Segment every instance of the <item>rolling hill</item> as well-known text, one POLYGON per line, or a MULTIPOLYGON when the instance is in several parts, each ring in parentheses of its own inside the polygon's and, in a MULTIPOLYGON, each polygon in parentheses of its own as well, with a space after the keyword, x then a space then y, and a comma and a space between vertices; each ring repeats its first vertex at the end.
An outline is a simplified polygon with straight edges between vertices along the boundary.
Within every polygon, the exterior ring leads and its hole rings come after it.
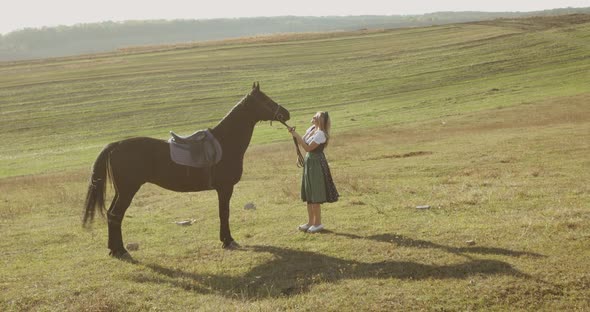
MULTIPOLYGON (((407 29, 367 31, 319 35, 284 36, 202 45, 160 48, 153 52, 146 51, 0 64, 0 101, 1 115, 0 138, 3 143, 0 149, 0 177, 62 170, 86 165, 106 142, 130 136, 146 135, 165 138, 169 130, 188 132, 212 126, 247 92, 252 81, 260 81, 267 93, 293 112, 297 124, 304 123, 309 113, 319 109, 331 110, 338 123, 338 131, 428 120, 493 108, 506 107, 548 98, 588 93, 590 15, 571 15, 563 17, 545 17, 460 24, 407 29)), ((285 139, 283 132, 275 128, 260 127, 254 142, 274 142, 285 139)))
POLYGON ((386 29, 406 27, 417 27, 506 18, 590 13, 590 8, 564 8, 551 10, 531 12, 439 12, 421 15, 394 16, 348 16, 304 17, 292 16, 270 17, 213 19, 203 20, 146 20, 81 24, 70 26, 46 27, 38 29, 28 28, 0 35, 0 61, 6 61, 66 56, 114 51, 125 48, 138 46, 188 43, 198 41, 206 41, 284 33, 347 31, 363 29, 386 29))
POLYGON ((590 14, 477 22, 404 29, 272 36, 203 43, 147 47, 94 55, 0 64, 0 311, 174 311, 178 310, 229 311, 325 310, 342 311, 590 311, 590 256, 590 186, 584 182, 590 180, 590 14), (326 152, 341 197, 337 203, 321 206, 325 232, 308 235, 295 229, 305 218, 305 204, 299 200, 300 168, 296 167, 291 137, 280 123, 256 125, 252 143, 245 156, 243 178, 235 188, 231 204, 232 236, 244 247, 230 252, 220 248, 216 192, 174 193, 149 184, 142 186, 125 216, 122 230, 125 243, 136 242, 133 263, 107 257, 106 223, 99 219, 92 230, 82 230, 80 217, 93 161, 106 143, 137 135, 167 139, 169 129, 184 134, 215 125, 249 90, 253 81, 259 81, 263 91, 291 111, 291 124, 303 129, 315 111, 328 110, 333 120, 332 140, 326 152), (193 226, 176 226, 178 220, 195 220, 193 226), (247 203, 255 203, 256 209, 241 209, 247 203))

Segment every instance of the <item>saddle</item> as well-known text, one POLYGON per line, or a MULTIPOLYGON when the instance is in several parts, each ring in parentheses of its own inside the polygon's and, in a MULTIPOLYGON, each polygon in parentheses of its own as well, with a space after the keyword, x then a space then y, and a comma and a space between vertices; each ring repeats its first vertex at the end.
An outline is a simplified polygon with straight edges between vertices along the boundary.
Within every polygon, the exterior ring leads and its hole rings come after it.
POLYGON ((170 133, 172 137, 168 140, 170 148, 170 155, 172 160, 176 163, 181 165, 199 168, 205 168, 212 167, 220 161, 222 156, 222 151, 221 146, 216 138, 212 134, 209 128, 205 130, 200 130, 188 136, 180 136, 170 130, 170 133))

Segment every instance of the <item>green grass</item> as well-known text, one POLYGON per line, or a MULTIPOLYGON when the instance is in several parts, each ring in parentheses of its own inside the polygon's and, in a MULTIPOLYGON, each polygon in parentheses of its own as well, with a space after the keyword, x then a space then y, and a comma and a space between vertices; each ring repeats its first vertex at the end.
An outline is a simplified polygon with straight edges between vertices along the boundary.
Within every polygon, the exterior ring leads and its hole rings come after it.
MULTIPOLYGON (((329 109, 338 125, 335 131, 345 131, 381 125, 406 123, 502 106, 509 106, 550 97, 567 96, 589 91, 588 35, 590 28, 588 23, 546 30, 524 29, 507 22, 494 24, 467 24, 353 34, 346 37, 266 43, 237 43, 165 51, 157 53, 121 54, 37 62, 0 64, 0 141, 9 143, 0 146, 0 177, 46 172, 55 172, 89 163, 105 143, 126 137, 143 135, 166 138, 169 130, 188 132, 212 126, 248 91, 252 81, 261 81, 262 89, 292 112, 294 124, 307 123, 308 115, 319 109, 329 109)), ((283 132, 264 127, 255 134, 254 143, 277 142, 285 139, 283 132)))
POLYGON ((0 64, 0 236, 0 310, 69 310, 73 311, 156 310, 499 310, 590 310, 590 231, 589 189, 590 115, 590 24, 578 16, 560 18, 560 27, 546 27, 557 19, 507 21, 361 33, 297 41, 243 42, 162 51, 0 64), (107 257, 105 221, 98 221, 90 232, 80 228, 80 214, 92 162, 105 143, 142 134, 166 139, 168 129, 186 133, 213 125, 249 90, 252 80, 259 80, 264 91, 291 111, 293 125, 303 128, 314 111, 328 109, 334 118, 333 141, 327 153, 342 200, 322 208, 327 232, 310 236, 296 231, 296 225, 305 220, 305 208, 298 196, 300 174, 289 135, 281 125, 259 124, 245 159, 245 173, 232 198, 231 233, 244 248, 236 251, 222 251, 218 237, 217 201, 215 192, 181 194, 146 185, 140 190, 128 212, 123 229, 125 242, 138 242, 141 248, 133 253, 137 265, 107 257), (194 226, 180 228, 173 220, 196 219, 194 226), (241 209, 249 201, 258 205, 255 211, 241 209), (432 205, 430 210, 416 210, 422 204, 432 205))

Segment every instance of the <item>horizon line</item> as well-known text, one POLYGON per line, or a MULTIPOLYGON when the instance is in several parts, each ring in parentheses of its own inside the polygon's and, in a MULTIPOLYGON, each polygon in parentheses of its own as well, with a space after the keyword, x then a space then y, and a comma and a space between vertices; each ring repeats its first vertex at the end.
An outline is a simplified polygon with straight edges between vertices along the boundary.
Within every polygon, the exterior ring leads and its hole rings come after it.
POLYGON ((479 11, 475 10, 455 11, 437 11, 413 14, 361 14, 339 15, 277 15, 255 16, 214 17, 202 18, 157 18, 135 19, 109 20, 94 21, 71 23, 73 24, 63 24, 36 26, 27 26, 15 29, 5 32, 0 31, 0 36, 7 35, 16 32, 28 30, 41 30, 62 27, 74 27, 83 25, 109 23, 145 22, 156 21, 164 21, 168 22, 181 21, 201 21, 222 20, 245 19, 274 18, 294 17, 301 18, 306 18, 310 17, 315 18, 325 18, 338 17, 342 18, 351 17, 362 17, 364 16, 377 17, 381 16, 386 17, 395 17, 393 16, 406 17, 421 16, 440 13, 485 13, 490 14, 513 13, 533 13, 557 10, 578 9, 590 9, 590 7, 560 7, 550 9, 527 11, 479 11))

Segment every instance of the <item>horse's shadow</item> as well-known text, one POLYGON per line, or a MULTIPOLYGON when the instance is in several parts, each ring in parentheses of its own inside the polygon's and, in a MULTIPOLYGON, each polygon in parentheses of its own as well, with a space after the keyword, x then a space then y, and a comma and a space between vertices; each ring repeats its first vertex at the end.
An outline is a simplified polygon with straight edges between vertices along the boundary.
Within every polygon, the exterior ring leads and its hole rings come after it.
MULTIPOLYGON (((136 282, 169 284, 183 289, 205 294, 219 294, 233 298, 237 297, 250 300, 291 295, 308 292, 314 284, 335 282, 348 279, 391 279, 412 280, 435 279, 463 279, 476 275, 507 275, 522 278, 530 278, 530 276, 515 269, 508 263, 496 260, 485 260, 468 258, 466 262, 447 265, 434 265, 405 261, 384 261, 371 263, 342 259, 318 253, 271 246, 249 246, 241 249, 250 252, 272 253, 272 260, 255 266, 243 275, 221 274, 204 274, 189 272, 152 263, 142 264, 155 274, 140 274, 130 277, 136 282)), ((426 248, 440 248, 455 252, 462 251, 424 241, 414 241, 404 237, 400 242, 410 242, 426 248)), ((391 241, 390 237, 401 237, 390 234, 363 238, 347 234, 327 233, 337 235, 342 235, 360 239, 370 239, 391 241)), ((519 255, 523 252, 515 252, 503 249, 493 248, 486 250, 480 247, 479 251, 490 252, 503 255, 519 255)), ((470 252, 478 252, 470 248, 470 252)))

